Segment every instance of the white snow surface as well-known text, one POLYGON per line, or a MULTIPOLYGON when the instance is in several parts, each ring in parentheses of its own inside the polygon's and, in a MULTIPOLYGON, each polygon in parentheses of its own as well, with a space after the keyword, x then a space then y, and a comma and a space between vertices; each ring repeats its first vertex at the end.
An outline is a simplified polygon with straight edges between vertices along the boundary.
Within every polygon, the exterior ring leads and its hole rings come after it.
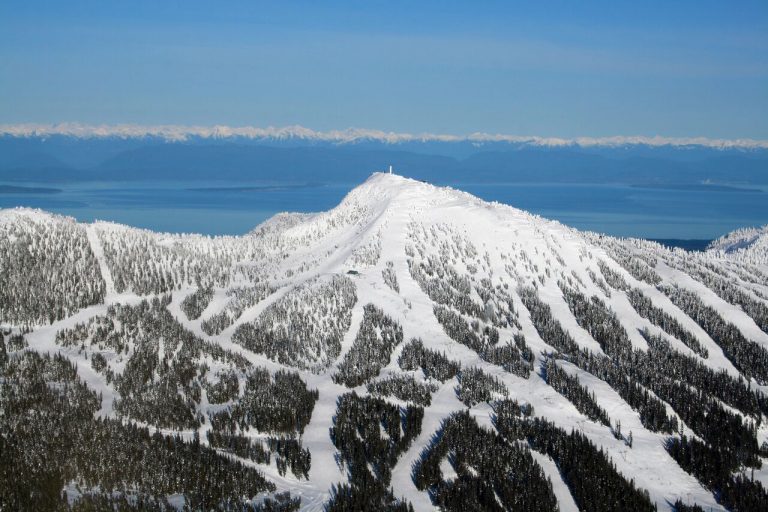
POLYGON ((768 225, 760 227, 746 228, 739 229, 729 233, 715 240, 708 245, 708 250, 716 254, 723 253, 745 261, 764 264, 768 264, 768 225))

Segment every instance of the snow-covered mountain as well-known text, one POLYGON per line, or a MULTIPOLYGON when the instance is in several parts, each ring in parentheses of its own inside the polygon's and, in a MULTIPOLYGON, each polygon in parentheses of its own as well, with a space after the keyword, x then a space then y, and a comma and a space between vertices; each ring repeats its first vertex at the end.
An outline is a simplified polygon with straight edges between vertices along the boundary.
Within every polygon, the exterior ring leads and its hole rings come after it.
POLYGON ((298 125, 278 127, 233 126, 145 125, 126 124, 118 125, 90 125, 78 123, 60 123, 56 124, 0 124, 0 137, 41 137, 63 136, 83 139, 128 138, 156 138, 168 141, 185 141, 196 138, 217 140, 226 139, 274 140, 278 141, 297 140, 347 144, 368 141, 374 141, 390 144, 398 144, 412 142, 454 142, 520 144, 544 147, 578 146, 587 147, 593 146, 616 147, 639 145, 655 147, 666 146, 693 147, 697 146, 720 149, 768 149, 768 141, 751 139, 714 139, 703 137, 623 136, 601 137, 579 137, 573 138, 530 136, 479 132, 463 135, 432 133, 401 133, 374 129, 350 128, 339 130, 318 131, 298 125))
POLYGON ((0 400, 0 508, 38 509, 71 506, 175 507, 274 510, 670 510, 768 510, 768 429, 763 421, 768 413, 768 263, 764 251, 745 256, 766 234, 739 234, 701 254, 669 249, 651 242, 585 233, 502 204, 487 203, 465 193, 392 175, 375 174, 330 211, 311 215, 282 214, 239 238, 161 234, 103 222, 88 224, 30 209, 0 211, 0 321, 6 327, 0 352, 3 373, 0 400))
POLYGON ((728 254, 733 258, 764 264, 768 263, 768 225, 757 228, 745 228, 737 230, 727 234, 722 237, 715 240, 708 246, 708 250, 716 253, 720 252, 728 254))

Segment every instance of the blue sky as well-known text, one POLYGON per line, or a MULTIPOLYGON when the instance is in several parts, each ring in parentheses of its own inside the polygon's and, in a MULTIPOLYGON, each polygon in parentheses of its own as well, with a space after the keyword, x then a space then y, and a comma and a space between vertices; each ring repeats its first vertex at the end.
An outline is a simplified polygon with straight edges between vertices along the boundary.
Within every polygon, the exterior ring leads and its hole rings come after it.
POLYGON ((476 131, 549 136, 665 135, 768 139, 768 1, 747 2, 538 2, 534 5, 511 2, 253 2, 139 1, 49 2, 5 0, 0 4, 0 124, 68 122, 93 123, 276 125, 298 124, 321 130, 355 126, 404 132, 467 133, 476 131))

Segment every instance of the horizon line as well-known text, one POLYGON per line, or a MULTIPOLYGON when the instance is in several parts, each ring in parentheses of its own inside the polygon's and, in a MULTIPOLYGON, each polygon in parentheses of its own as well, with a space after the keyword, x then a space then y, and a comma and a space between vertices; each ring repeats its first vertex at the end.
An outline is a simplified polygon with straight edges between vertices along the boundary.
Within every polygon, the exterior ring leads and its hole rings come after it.
POLYGON ((103 124, 95 125, 72 122, 46 124, 38 123, 0 124, 0 135, 21 138, 42 138, 50 136, 64 136, 78 138, 161 138, 168 142, 183 142, 192 138, 213 139, 251 139, 302 140, 346 144, 367 141, 376 141, 392 145, 412 142, 481 143, 504 143, 546 147, 615 147, 631 145, 643 145, 655 147, 671 146, 675 147, 698 146, 716 149, 768 149, 768 140, 745 138, 730 139, 701 137, 679 137, 624 135, 601 137, 552 137, 528 135, 515 135, 474 132, 466 135, 440 134, 425 132, 416 134, 351 127, 340 130, 315 130, 299 125, 290 125, 282 127, 268 126, 264 128, 254 126, 196 125, 165 124, 161 125, 121 124, 103 124))

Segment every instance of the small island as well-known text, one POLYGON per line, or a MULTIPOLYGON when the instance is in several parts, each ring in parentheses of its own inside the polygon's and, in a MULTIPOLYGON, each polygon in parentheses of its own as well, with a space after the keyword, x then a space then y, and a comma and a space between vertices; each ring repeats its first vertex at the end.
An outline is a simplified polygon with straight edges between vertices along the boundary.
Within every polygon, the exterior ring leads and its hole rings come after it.
POLYGON ((63 190, 55 188, 37 187, 32 187, 9 185, 0 185, 0 194, 52 194, 61 193, 63 190))

